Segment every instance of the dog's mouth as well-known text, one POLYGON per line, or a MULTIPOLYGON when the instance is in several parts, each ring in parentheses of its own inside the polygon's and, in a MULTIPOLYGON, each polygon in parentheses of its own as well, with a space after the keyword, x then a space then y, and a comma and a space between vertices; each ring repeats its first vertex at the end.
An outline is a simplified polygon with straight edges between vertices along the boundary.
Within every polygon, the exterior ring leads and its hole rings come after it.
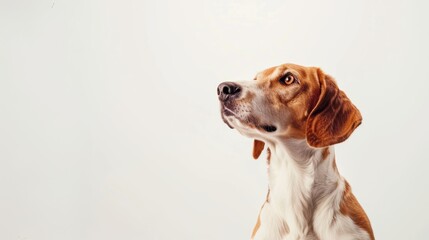
POLYGON ((275 132, 277 129, 277 127, 272 125, 264 125, 260 126, 260 127, 267 132, 275 132))
POLYGON ((228 120, 227 121, 225 117, 222 113, 222 119, 227 126, 232 129, 234 129, 234 127, 230 124, 228 120))
MULTIPOLYGON (((227 119, 227 117, 233 117, 242 122, 243 122, 235 112, 229 108, 223 105, 221 107, 221 113, 222 119, 225 123, 226 125, 232 129, 234 129, 234 127, 227 119)), ((275 132, 277 129, 277 127, 273 125, 263 124, 256 124, 252 122, 257 122, 255 121, 251 121, 247 120, 246 122, 245 120, 246 125, 251 128, 256 128, 264 131, 270 133, 275 132)))
POLYGON ((226 107, 222 104, 221 107, 221 115, 222 119, 227 126, 232 129, 234 129, 234 128, 229 122, 226 118, 226 116, 234 116, 236 115, 233 111, 226 107))
POLYGON ((229 116, 233 116, 237 118, 238 118, 237 114, 232 110, 224 105, 222 105, 222 112, 223 114, 221 115, 229 116))

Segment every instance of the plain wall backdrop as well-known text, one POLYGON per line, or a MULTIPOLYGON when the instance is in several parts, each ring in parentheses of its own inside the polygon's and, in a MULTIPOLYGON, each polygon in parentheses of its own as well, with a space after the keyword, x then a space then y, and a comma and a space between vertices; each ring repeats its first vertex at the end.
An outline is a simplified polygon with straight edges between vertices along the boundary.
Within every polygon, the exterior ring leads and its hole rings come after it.
POLYGON ((428 239, 429 207, 428 141, 429 131, 429 22, 427 1, 339 1, 185 0, 130 1, 94 0, 0 0, 0 239, 26 240, 195 239, 215 240, 226 239, 248 239, 267 190, 265 160, 253 161, 251 155, 252 141, 229 129, 221 120, 216 92, 217 84, 227 80, 251 80, 256 73, 266 68, 288 62, 320 67, 334 78, 363 114, 363 123, 345 143, 336 146, 337 162, 341 174, 350 182, 354 192, 370 217, 377 239, 428 239))

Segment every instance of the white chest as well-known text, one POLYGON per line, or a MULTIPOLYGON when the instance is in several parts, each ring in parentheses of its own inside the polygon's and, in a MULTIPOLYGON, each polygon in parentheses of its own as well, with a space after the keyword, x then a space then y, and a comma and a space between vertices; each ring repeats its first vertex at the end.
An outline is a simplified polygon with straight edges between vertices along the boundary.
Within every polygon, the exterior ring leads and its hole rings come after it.
POLYGON ((358 228, 350 218, 341 214, 339 206, 344 188, 344 180, 332 166, 334 160, 333 147, 331 150, 332 156, 328 156, 321 163, 322 152, 313 154, 311 158, 302 161, 294 159, 285 151, 278 151, 272 155, 269 168, 269 183, 270 191, 266 202, 261 210, 259 218, 260 225, 253 239, 258 240, 310 240, 361 239, 370 239, 367 233, 358 228))

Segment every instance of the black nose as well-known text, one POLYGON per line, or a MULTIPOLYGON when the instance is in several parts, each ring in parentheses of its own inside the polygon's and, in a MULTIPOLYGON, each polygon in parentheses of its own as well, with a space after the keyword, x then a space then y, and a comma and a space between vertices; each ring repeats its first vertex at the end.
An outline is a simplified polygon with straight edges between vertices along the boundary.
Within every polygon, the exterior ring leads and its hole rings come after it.
POLYGON ((217 93, 220 101, 225 101, 231 97, 236 97, 241 91, 241 89, 239 85, 235 83, 231 82, 224 82, 219 85, 217 89, 217 93))

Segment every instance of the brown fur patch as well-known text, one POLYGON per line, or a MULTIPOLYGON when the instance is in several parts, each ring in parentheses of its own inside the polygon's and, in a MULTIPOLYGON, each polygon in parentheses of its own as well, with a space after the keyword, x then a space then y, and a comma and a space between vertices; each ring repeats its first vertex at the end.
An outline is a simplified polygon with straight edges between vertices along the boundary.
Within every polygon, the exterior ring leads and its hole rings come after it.
POLYGON ((308 72, 308 68, 304 68, 300 66, 299 68, 295 67, 294 69, 299 73, 299 77, 302 78, 307 78, 308 72))
POLYGON ((324 147, 342 142, 348 138, 355 129, 360 125, 362 118, 358 109, 353 105, 344 92, 339 89, 335 82, 330 76, 326 75, 319 69, 318 73, 321 89, 321 93, 318 102, 311 112, 307 120, 306 127, 307 142, 314 147, 324 147))
POLYGON ((322 155, 322 159, 324 160, 329 156, 330 152, 328 147, 327 147, 323 150, 322 155))
POLYGON ((253 152, 252 154, 254 159, 257 160, 261 154, 264 148, 265 144, 264 142, 260 141, 255 139, 254 141, 253 148, 253 152))
MULTIPOLYGON (((258 218, 256 224, 253 229, 251 237, 251 239, 253 239, 260 227, 261 223, 260 218, 260 214, 262 213, 259 213, 258 218)), ((264 205, 261 208, 260 212, 261 212, 264 205)))
POLYGON ((340 204, 340 212, 345 215, 350 217, 357 226, 364 230, 368 233, 372 240, 374 240, 374 237, 372 228, 369 220, 363 209, 355 197, 352 193, 351 188, 347 181, 345 183, 345 187, 342 200, 340 204))
POLYGON ((270 197, 269 199, 270 195, 270 190, 269 188, 266 196, 266 202, 270 202, 270 197))
POLYGON ((333 169, 336 171, 338 171, 336 163, 336 159, 334 158, 332 165, 333 169))
POLYGON ((269 189, 266 197, 266 200, 262 206, 260 210, 256 224, 253 229, 251 237, 251 239, 253 239, 259 229, 261 225, 260 215, 261 215, 262 210, 266 203, 270 202, 269 201, 270 190, 269 189))

